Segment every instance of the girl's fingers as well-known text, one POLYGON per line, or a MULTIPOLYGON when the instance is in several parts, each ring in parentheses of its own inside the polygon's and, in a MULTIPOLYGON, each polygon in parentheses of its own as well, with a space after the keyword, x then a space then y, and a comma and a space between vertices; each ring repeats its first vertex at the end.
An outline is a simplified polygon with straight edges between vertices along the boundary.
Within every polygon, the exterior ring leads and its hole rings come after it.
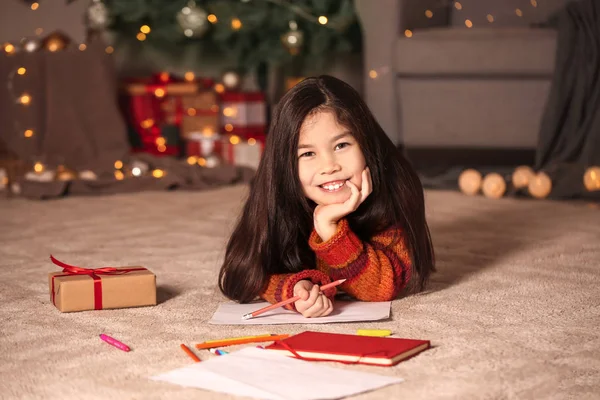
POLYGON ((349 187, 351 191, 350 197, 342 203, 337 203, 324 206, 320 205, 316 206, 312 216, 316 224, 318 220, 328 222, 334 221, 336 222, 341 218, 356 210, 358 207, 372 191, 372 186, 370 176, 367 168, 362 174, 362 181, 360 190, 354 183, 349 180, 345 182, 349 187))
POLYGON ((349 186, 351 190, 351 195, 349 199, 343 204, 349 208, 351 213, 353 211, 357 208, 360 200, 360 192, 355 184, 348 180, 347 183, 349 186))
POLYGON ((361 198, 360 203, 365 202, 364 201, 369 195, 372 191, 372 180, 371 178, 370 171, 367 166, 362 174, 361 196, 361 198))
POLYGON ((307 300, 310 304, 314 304, 317 301, 320 294, 320 289, 318 285, 313 285, 313 286, 310 291, 310 294, 307 300))
POLYGON ((328 300, 329 300, 325 295, 321 294, 315 303, 311 308, 310 310, 306 310, 311 313, 311 317, 318 317, 323 316, 323 315, 326 310, 328 306, 327 305, 328 300))
POLYGON ((295 303, 296 305, 296 309, 300 312, 306 317, 308 317, 307 313, 314 305, 318 299, 320 294, 318 285, 314 285, 310 291, 308 291, 309 294, 305 300, 299 300, 295 303))
POLYGON ((322 314, 321 316, 326 316, 330 314, 333 310, 333 304, 328 298, 329 302, 328 305, 326 309, 322 314))
POLYGON ((328 298, 326 298, 325 307, 325 309, 321 315, 322 317, 325 316, 330 315, 333 310, 333 305, 332 301, 328 298))
POLYGON ((294 295, 296 296, 300 296, 302 301, 307 301, 310 295, 309 289, 308 291, 303 285, 299 285, 294 288, 294 295))

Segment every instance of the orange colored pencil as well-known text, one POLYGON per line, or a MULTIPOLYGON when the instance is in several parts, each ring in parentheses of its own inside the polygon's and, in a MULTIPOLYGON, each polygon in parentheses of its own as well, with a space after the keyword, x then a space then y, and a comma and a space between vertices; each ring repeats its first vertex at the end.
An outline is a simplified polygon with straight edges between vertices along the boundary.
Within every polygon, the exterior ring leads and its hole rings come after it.
POLYGON ((274 335, 267 337, 260 337, 243 339, 235 340, 223 340, 222 342, 216 341, 212 341, 208 343, 200 343, 195 346, 198 349, 205 349, 223 347, 241 344, 255 343, 260 342, 276 341, 284 339, 290 336, 286 334, 284 335, 274 335))
MULTIPOLYGON (((247 320, 255 317, 266 312, 286 305, 294 302, 302 298, 299 296, 295 296, 293 297, 275 304, 270 305, 256 311, 243 315, 242 318, 243 320, 247 320)), ((322 286, 321 291, 337 286, 346 281, 346 279, 341 279, 322 286)))
POLYGON ((184 350, 189 357, 196 362, 201 362, 201 361, 186 345, 182 344, 180 346, 182 350, 184 350))
POLYGON ((274 335, 270 334, 263 334, 261 335, 256 335, 239 337, 229 338, 223 339, 211 340, 203 342, 204 343, 213 343, 218 342, 220 343, 228 341, 234 341, 242 339, 253 339, 257 338, 270 337, 274 335))

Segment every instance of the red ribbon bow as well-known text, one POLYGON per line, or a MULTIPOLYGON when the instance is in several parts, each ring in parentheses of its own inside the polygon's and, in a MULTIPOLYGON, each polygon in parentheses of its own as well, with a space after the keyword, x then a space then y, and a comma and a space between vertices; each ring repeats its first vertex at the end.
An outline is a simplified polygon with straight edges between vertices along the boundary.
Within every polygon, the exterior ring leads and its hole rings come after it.
POLYGON ((51 285, 51 299, 53 304, 55 305, 55 289, 54 278, 63 276, 82 275, 89 275, 94 281, 94 306, 97 311, 103 308, 102 299, 102 283, 100 275, 119 275, 128 273, 134 271, 145 270, 147 269, 142 267, 138 268, 122 268, 118 269, 114 267, 105 267, 96 269, 84 268, 79 267, 66 264, 58 260, 51 255, 50 258, 54 264, 63 268, 63 275, 56 275, 52 276, 51 285))

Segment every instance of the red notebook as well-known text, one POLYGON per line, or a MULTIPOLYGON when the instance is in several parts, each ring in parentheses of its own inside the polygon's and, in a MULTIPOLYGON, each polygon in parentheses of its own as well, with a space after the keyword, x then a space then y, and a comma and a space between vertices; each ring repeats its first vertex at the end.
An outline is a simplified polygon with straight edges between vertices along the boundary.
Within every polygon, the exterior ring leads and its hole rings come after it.
POLYGON ((392 366, 429 348, 431 341, 398 338, 374 337, 320 332, 307 331, 274 343, 264 348, 289 356, 313 360, 330 361, 338 361, 348 363, 355 363, 385 366, 392 366), (291 350, 295 351, 298 357, 294 354, 291 350))

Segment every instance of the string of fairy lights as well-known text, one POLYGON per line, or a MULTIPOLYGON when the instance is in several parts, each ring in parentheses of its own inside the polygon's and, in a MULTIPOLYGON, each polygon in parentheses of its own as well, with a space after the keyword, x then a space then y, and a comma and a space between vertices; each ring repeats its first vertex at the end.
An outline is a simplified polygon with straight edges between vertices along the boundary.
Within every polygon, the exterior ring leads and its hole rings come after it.
MULTIPOLYGON (((428 8, 423 11, 423 16, 428 19, 432 19, 437 12, 442 9, 446 11, 448 7, 453 7, 457 12, 466 11, 466 9, 460 1, 448 0, 443 0, 436 3, 434 7, 428 8)), ((382 67, 370 69, 368 73, 371 79, 375 79, 380 75, 390 73, 390 66, 382 66, 382 67)), ((497 17, 492 13, 487 13, 485 17, 485 25, 490 25, 497 21, 497 17)), ((516 7, 513 14, 517 17, 522 18, 527 11, 522 8, 516 7)), ((474 22, 471 18, 464 18, 464 24, 466 28, 472 28, 476 26, 474 22)), ((404 30, 404 36, 407 38, 413 38, 413 29, 408 28, 404 30)), ((529 0, 529 6, 532 8, 538 8, 538 0, 529 0)))
MULTIPOLYGON (((543 171, 534 172, 529 166, 519 166, 509 178, 504 177, 497 173, 490 173, 483 177, 480 172, 473 169, 466 169, 460 176, 458 182, 460 190, 464 193, 470 195, 481 193, 490 198, 500 198, 508 192, 508 183, 516 190, 524 190, 536 198, 546 198, 551 192, 553 183, 551 177, 543 171)), ((600 166, 590 166, 584 171, 583 181, 584 187, 591 192, 600 190, 600 166)), ((443 1, 436 2, 436 6, 423 10, 423 16, 428 19, 432 19, 437 11, 443 9, 447 11, 448 7, 453 7, 456 12, 462 12, 467 10, 460 1, 443 1)), ((371 69, 368 73, 371 79, 377 79, 380 75, 389 73, 391 69, 389 65, 371 69)), ((496 16, 492 13, 486 13, 484 24, 488 26, 498 21, 496 16)), ((522 18, 526 15, 527 9, 516 7, 513 12, 517 18, 522 18)), ((471 18, 464 18, 464 26, 470 29, 476 25, 471 18)), ((404 34, 405 38, 413 38, 413 29, 405 29, 404 34)), ((529 0, 529 7, 538 8, 538 0, 529 0)))
MULTIPOLYGON (((185 6, 176 13, 175 18, 184 36, 191 38, 200 38, 207 32, 210 25, 223 24, 228 24, 232 31, 238 31, 242 29, 244 24, 240 18, 235 16, 229 17, 229 21, 223 20, 214 13, 209 13, 203 8, 197 5, 195 0, 189 0, 185 6)), ((315 24, 322 25, 334 30, 342 27, 353 21, 347 18, 337 18, 333 24, 326 15, 314 15, 290 1, 282 0, 264 0, 279 7, 286 8, 294 14, 296 18, 315 24)), ((107 28, 111 22, 110 12, 102 0, 93 0, 93 4, 87 12, 88 23, 97 30, 101 31, 107 28)), ((289 30, 281 36, 281 41, 291 54, 298 54, 304 42, 304 32, 299 29, 296 21, 293 19, 288 22, 289 30)), ((140 26, 139 30, 136 34, 136 39, 141 42, 145 41, 152 32, 152 26, 145 24, 140 26)), ((245 4, 252 0, 239 0, 245 4)))
MULTIPOLYGON (((502 198, 511 192, 515 194, 528 194, 532 197, 538 199, 542 199, 546 198, 551 194, 553 186, 552 174, 542 171, 535 172, 530 166, 519 166, 506 176, 496 172, 491 172, 484 174, 477 170, 470 168, 462 171, 458 179, 458 185, 460 190, 465 194, 471 196, 482 194, 486 197, 494 199, 502 198)), ((588 192, 593 192, 600 191, 600 167, 593 166, 586 169, 583 178, 583 185, 588 192)))
MULTIPOLYGON (((18 136, 26 140, 34 140, 39 134, 33 127, 22 123, 21 119, 31 122, 33 118, 27 116, 27 112, 36 100, 23 86, 22 82, 28 72, 26 64, 28 58, 24 56, 22 65, 18 65, 10 71, 7 77, 7 91, 13 103, 18 107, 13 114, 15 118, 13 119, 14 129, 18 136)), ((37 52, 42 48, 47 51, 52 52, 60 51, 66 47, 68 39, 59 34, 46 36, 42 45, 39 37, 44 33, 43 28, 35 28, 35 37, 24 38, 18 45, 5 42, 2 46, 3 53, 9 57, 20 51, 31 53, 37 52)), ((75 178, 75 172, 62 165, 57 166, 56 171, 49 170, 41 156, 35 154, 32 164, 33 171, 27 173, 26 178, 39 181, 62 180, 71 180, 75 178)), ((117 180, 124 179, 126 175, 122 161, 118 160, 114 162, 115 171, 114 175, 117 180)), ((140 176, 148 169, 141 162, 129 169, 129 175, 134 176, 140 176)), ((92 171, 79 171, 79 179, 93 180, 97 178, 96 174, 92 171)), ((159 178, 164 176, 164 171, 156 169, 151 172, 152 176, 159 178)), ((31 11, 37 11, 40 7, 40 3, 34 1, 30 6, 31 11)), ((85 51, 87 47, 86 43, 81 43, 76 47, 81 51, 85 51)), ((104 51, 108 54, 112 54, 115 49, 111 46, 107 46, 104 51)), ((5 186, 8 182, 8 177, 2 180, 5 186)), ((13 187, 13 191, 19 191, 13 187)))
MULTIPOLYGON (((11 56, 21 51, 28 53, 38 52, 41 48, 50 52, 57 52, 67 47, 69 39, 59 34, 55 36, 50 35, 41 43, 42 28, 38 28, 34 30, 36 36, 22 39, 19 44, 5 43, 1 46, 5 56, 11 56)), ((8 94, 20 109, 15 110, 14 116, 23 116, 36 99, 19 84, 17 78, 26 76, 28 70, 25 64, 17 67, 8 74, 7 81, 8 94)), ((39 155, 33 161, 33 172, 27 175, 35 180, 70 180, 75 178, 75 172, 60 164, 55 171, 51 171, 39 155)), ((138 177, 148 173, 156 178, 161 178, 166 175, 166 171, 159 169, 150 170, 145 163, 135 161, 129 166, 124 165, 123 160, 115 160, 114 165, 114 178, 120 180, 130 177, 138 177)), ((286 7, 295 12, 299 17, 311 22, 326 25, 329 20, 324 16, 313 16, 289 2, 280 0, 266 0, 276 4, 286 7)), ((221 78, 222 82, 215 83, 212 88, 216 93, 222 93, 229 89, 236 89, 240 82, 240 78, 234 71, 226 71, 221 78)), ((96 27, 104 27, 108 21, 104 13, 107 11, 102 0, 93 0, 91 24, 96 27)), ((14 129, 18 135, 25 140, 33 140, 40 133, 30 126, 24 126, 18 117, 14 117, 14 129)), ((203 157, 192 156, 187 158, 187 163, 191 165, 197 164, 203 166, 216 165, 203 157)), ((256 139, 251 138, 244 142, 238 135, 230 135, 228 141, 232 146, 243 142, 251 146, 257 145, 256 139)), ((140 27, 136 37, 140 41, 144 41, 153 29, 145 24, 140 27)), ((80 171, 78 175, 80 179, 94 180, 98 178, 93 171, 80 171)), ((166 149, 166 139, 161 136, 156 138, 157 151, 163 153, 166 149)), ((157 87, 152 94, 157 98, 163 98, 168 95, 167 90, 157 87)), ((300 37, 291 34, 287 39, 292 48, 296 45, 300 45, 300 37)), ((232 18, 231 23, 231 29, 236 30, 242 29, 242 22, 237 18, 232 18)), ((201 132, 209 140, 215 141, 219 137, 211 130, 201 132)), ((234 116, 236 112, 235 107, 225 107, 222 114, 229 117, 234 116)), ((196 1, 190 0, 187 6, 182 9, 183 14, 191 13, 196 1)), ((193 72, 189 71, 184 74, 184 80, 191 83, 197 78, 193 72)), ((170 80, 170 74, 166 71, 158 75, 160 80, 165 83, 170 80)), ((206 16, 207 21, 214 24, 218 22, 218 18, 214 13, 206 16)), ((147 119, 141 122, 142 128, 148 128, 154 124, 153 120, 147 119)), ((40 9, 40 2, 32 2, 29 7, 34 12, 40 9)), ((77 49, 84 52, 87 48, 86 43, 78 43, 77 49)), ((231 132, 235 128, 229 123, 222 128, 227 132, 231 132)), ((105 48, 105 52, 110 55, 116 50, 110 45, 105 48)), ((193 116, 196 110, 192 108, 185 111, 187 115, 193 116)), ((211 109, 219 111, 216 103, 211 109)), ((25 117, 25 120, 31 121, 34 119, 25 117)), ((90 10, 88 10, 88 20, 90 20, 90 10)))
MULTIPOLYGON (((19 65, 9 72, 7 82, 8 93, 19 108, 13 115, 24 115, 35 100, 27 90, 19 91, 22 87, 17 81, 28 73, 27 65, 19 65)), ((116 180, 121 180, 128 176, 141 176, 147 173, 156 178, 164 177, 167 172, 159 169, 149 170, 147 165, 136 161, 130 166, 125 166, 122 160, 116 160, 114 164, 116 180)), ((314 16, 289 1, 279 0, 266 0, 272 3, 290 9, 300 18, 315 24, 327 25, 329 21, 325 15, 314 16)), ((518 173, 528 175, 526 181, 539 188, 542 194, 533 197, 544 197, 549 193, 552 181, 541 172, 537 173, 527 170, 518 173)), ((280 39, 292 53, 302 45, 303 36, 293 19, 289 24, 291 30, 280 39)), ((19 48, 11 43, 5 43, 2 48, 6 56, 10 56, 21 50, 31 53, 37 51, 41 46, 39 41, 30 38, 22 40, 19 48)), ((441 0, 436 6, 423 10, 423 16, 431 20, 439 9, 451 6, 458 12, 466 10, 461 1, 441 0)), ((600 190, 600 167, 592 166, 585 171, 584 184, 589 191, 600 190)), ((107 10, 102 0, 93 0, 97 21, 91 21, 96 27, 108 24, 107 10)), ((33 126, 24 126, 19 119, 14 118, 14 130, 25 140, 32 140, 37 134, 33 126)), ((51 52, 58 51, 66 47, 65 38, 48 36, 45 40, 44 49, 51 52)), ((222 77, 223 83, 216 83, 212 89, 221 94, 228 88, 234 87, 239 81, 239 76, 231 75, 222 77)), ((491 197, 498 197, 500 192, 504 193, 503 185, 497 184, 497 177, 493 176, 488 179, 490 183, 486 186, 491 197)), ((143 24, 136 35, 137 40, 144 41, 152 31, 151 25, 143 24)), ((390 72, 390 66, 383 66, 376 69, 370 69, 368 73, 371 79, 390 72)), ((190 0, 180 13, 185 16, 198 11, 194 0, 190 0)), ((33 163, 33 172, 39 176, 47 172, 44 163, 40 160, 33 163)), ((208 163, 203 157, 188 157, 187 163, 204 166, 208 163)), ((62 167, 62 176, 66 179, 72 179, 73 173, 60 165, 56 172, 59 180, 62 167)), ((229 23, 232 30, 240 30, 244 25, 239 18, 233 17, 229 23)), ((218 15, 207 13, 203 22, 214 24, 219 22, 218 15)), ((92 171, 81 171, 78 176, 82 179, 97 179, 92 171)), ((163 88, 156 88, 153 94, 159 99, 168 94, 163 88)), ((497 21, 496 16, 488 12, 485 17, 486 24, 492 24, 497 21)), ((165 149, 165 137, 157 137, 156 142, 158 150, 165 149)), ((192 26, 182 30, 185 36, 195 36, 197 32, 192 26)), ((521 8, 514 8, 515 17, 523 18, 527 11, 521 8)), ((222 110, 224 116, 234 116, 235 108, 227 107, 222 110)), ((228 141, 233 145, 239 144, 242 139, 232 134, 228 141)), ((471 18, 464 18, 465 28, 473 28, 475 24, 471 18)), ((195 78, 194 72, 185 72, 185 81, 192 82, 195 78)), ((30 10, 35 11, 40 8, 40 2, 34 2, 30 4, 30 10)), ((478 185, 471 185, 478 188, 484 179, 476 176, 472 179, 478 185)), ((413 35, 412 29, 406 29, 403 35, 410 39, 413 35)), ((538 0, 529 0, 530 7, 538 8, 538 0)), ((78 46, 79 51, 86 51, 87 45, 81 42, 78 46)), ((113 54, 114 48, 108 45, 105 49, 106 54, 113 54)), ((38 37, 42 35, 44 29, 36 28, 34 34, 38 37)), ((224 126, 225 131, 229 132, 234 129, 230 123, 224 126)), ((167 72, 161 74, 161 80, 170 79, 167 72)), ((256 145, 255 139, 248 139, 248 144, 256 145)), ((189 109, 186 114, 193 115, 195 109, 189 109)), ((205 132, 207 137, 213 136, 215 132, 205 132)), ((143 124, 155 123, 144 119, 143 124)), ((251 0, 239 0, 246 3, 251 0)))
MULTIPOLYGON (((459 11, 463 11, 463 4, 459 1, 445 1, 440 4, 445 7, 450 6, 454 7, 455 10, 459 11)), ((496 17, 491 13, 486 13, 486 20, 488 24, 492 24, 496 21, 496 17)), ((525 15, 523 9, 517 7, 514 9, 514 13, 517 17, 521 18, 525 15)), ((473 28, 474 24, 472 20, 468 18, 464 18, 464 23, 467 28, 473 28)), ((424 12, 425 17, 429 19, 433 18, 434 12, 430 9, 426 9, 424 12)), ((538 8, 538 0, 530 0, 529 3, 532 8, 538 8)), ((412 31, 408 28, 405 32, 405 37, 412 37, 412 31)))
MULTIPOLYGON (((315 16, 306 11, 302 8, 288 1, 278 0, 265 0, 273 4, 287 8, 291 11, 298 17, 315 24, 326 25, 330 22, 326 15, 315 16)), ((203 11, 198 11, 195 0, 190 0, 186 6, 182 8, 180 15, 182 19, 189 15, 203 11)), ((203 31, 202 25, 204 18, 201 19, 196 27, 183 27, 184 35, 190 37, 201 34, 194 32, 194 29, 203 31)), ((142 25, 139 32, 135 36, 140 41, 146 40, 148 34, 150 34, 152 29, 149 25, 142 25)), ((232 17, 229 23, 232 30, 237 31, 243 28, 243 22, 237 17, 232 17)), ((213 25, 219 23, 219 18, 215 13, 206 14, 206 20, 213 25)), ((294 37, 287 43, 296 46, 298 38, 294 37)), ((290 26, 292 30, 298 29, 296 24, 290 20, 290 26)), ((243 2, 249 2, 249 0, 240 0, 243 2)))

